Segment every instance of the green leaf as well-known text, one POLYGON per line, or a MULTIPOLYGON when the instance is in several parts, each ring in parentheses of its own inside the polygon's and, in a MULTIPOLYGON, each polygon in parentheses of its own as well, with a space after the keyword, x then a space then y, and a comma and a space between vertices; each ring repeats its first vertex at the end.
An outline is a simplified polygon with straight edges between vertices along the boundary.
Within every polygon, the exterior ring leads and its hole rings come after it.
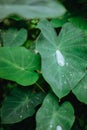
POLYGON ((2 34, 3 44, 5 46, 9 46, 14 47, 18 46, 23 45, 27 38, 27 30, 22 28, 23 29, 18 30, 15 28, 9 28, 6 33, 4 33, 2 34))
POLYGON ((79 100, 84 103, 87 104, 87 74, 78 84, 73 90, 73 92, 76 96, 78 99, 79 100))
POLYGON ((14 1, 10 0, 6 0, 8 1, 2 0, 0 0, 0 17, 1 19, 8 16, 8 15, 12 14, 16 14, 24 17, 25 18, 31 19, 32 18, 44 18, 53 17, 57 17, 63 15, 66 11, 64 7, 60 3, 55 0, 47 0, 49 1, 45 0, 17 0, 19 1, 13 0, 14 1))
POLYGON ((55 94, 60 98, 61 98, 68 94, 77 84, 85 75, 85 72, 87 64, 87 41, 85 37, 86 37, 84 32, 70 23, 68 23, 64 24, 60 33, 58 37, 57 37, 55 32, 54 30, 48 21, 44 20, 40 22, 38 26, 41 30, 41 33, 37 40, 37 49, 39 52, 41 56, 42 60, 42 73, 45 79, 50 85, 55 94))
POLYGON ((75 118, 74 115, 74 111, 72 105, 68 102, 66 102, 61 105, 58 104, 58 100, 56 96, 52 94, 48 94, 44 100, 44 101, 41 107, 37 113, 36 117, 37 125, 36 130, 70 130, 70 129, 72 126, 75 118))
POLYGON ((60 18, 55 18, 51 20, 51 23, 53 27, 57 28, 58 27, 62 27, 62 26, 66 21, 60 18))
POLYGON ((0 130, 5 130, 2 128, 0 128, 0 130))
POLYGON ((68 18, 70 19, 68 20, 76 26, 85 31, 87 31, 87 20, 86 19, 79 16, 75 16, 77 17, 68 18))
POLYGON ((1 113, 1 117, 2 123, 7 124, 17 123, 17 122, 21 121, 26 118, 32 116, 35 112, 35 107, 40 104, 41 104, 44 98, 45 94, 44 94, 41 92, 37 92, 37 93, 32 91, 32 90, 27 89, 23 88, 15 88, 10 94, 10 95, 6 97, 2 104, 1 113))
POLYGON ((0 78, 2 78, 15 81, 20 84, 26 86, 26 85, 30 85, 36 82, 37 81, 39 76, 37 72, 35 71, 40 69, 40 58, 38 54, 34 54, 34 53, 28 50, 23 47, 13 47, 15 48, 7 47, 0 47, 0 78))
POLYGON ((58 28, 58 27, 62 27, 64 23, 66 23, 69 16, 69 14, 67 13, 63 16, 58 17, 60 18, 53 18, 50 23, 51 23, 53 27, 58 28))

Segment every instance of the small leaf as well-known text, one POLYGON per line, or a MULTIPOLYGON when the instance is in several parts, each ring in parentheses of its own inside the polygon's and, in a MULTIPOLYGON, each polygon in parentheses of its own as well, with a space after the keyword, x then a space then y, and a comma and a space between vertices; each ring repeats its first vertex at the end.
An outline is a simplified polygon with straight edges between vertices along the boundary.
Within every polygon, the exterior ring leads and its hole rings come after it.
POLYGON ((3 100, 1 111, 1 117, 2 123, 7 124, 17 123, 18 122, 23 120, 24 119, 33 115, 35 111, 35 107, 40 104, 41 104, 44 98, 44 96, 46 95, 41 92, 37 93, 39 92, 36 93, 31 90, 20 88, 16 88, 10 93, 9 97, 8 95, 4 101, 3 100))
POLYGON ((74 111, 72 105, 68 102, 66 102, 61 105, 58 104, 58 100, 56 96, 52 94, 48 94, 45 98, 43 103, 41 107, 37 113, 36 118, 37 125, 36 130, 70 130, 70 129, 72 126, 75 118, 74 115, 74 111))
POLYGON ((67 13, 63 16, 61 16, 57 18, 53 18, 50 22, 52 26, 56 28, 60 27, 64 26, 62 25, 66 23, 69 16, 69 14, 67 13))
POLYGON ((14 1, 9 0, 5 1, 6 0, 0 0, 0 19, 1 19, 8 16, 8 15, 12 14, 16 14, 20 16, 24 16, 22 17, 29 19, 38 18, 42 18, 57 17, 63 15, 66 11, 64 7, 60 3, 55 0, 17 0, 19 1, 13 0, 14 1))
POLYGON ((1 47, 0 50, 0 78, 2 78, 10 80, 15 81, 20 84, 26 86, 26 85, 30 85, 34 83, 38 80, 39 76, 37 72, 34 71, 40 70, 40 58, 38 54, 34 54, 34 53, 28 50, 23 47, 13 47, 15 48, 7 47, 1 47))
POLYGON ((70 23, 68 23, 64 24, 60 33, 58 37, 57 37, 55 32, 53 28, 48 21, 44 20, 38 24, 38 26, 41 30, 41 33, 37 40, 37 49, 41 56, 42 60, 42 73, 45 79, 50 85, 55 94, 60 98, 61 98, 68 94, 78 83, 85 75, 85 69, 87 65, 87 42, 85 33, 81 30, 70 23))
POLYGON ((85 31, 87 31, 87 20, 85 18, 78 16, 74 17, 68 18, 70 19, 68 20, 76 26, 80 28, 85 31))
POLYGON ((87 104, 87 74, 77 85, 73 90, 73 92, 76 96, 78 99, 79 100, 84 103, 87 104))
POLYGON ((9 28, 6 33, 4 33, 2 34, 3 44, 5 46, 14 47, 18 46, 23 45, 27 38, 27 30, 22 28, 23 29, 18 30, 14 28, 9 28))

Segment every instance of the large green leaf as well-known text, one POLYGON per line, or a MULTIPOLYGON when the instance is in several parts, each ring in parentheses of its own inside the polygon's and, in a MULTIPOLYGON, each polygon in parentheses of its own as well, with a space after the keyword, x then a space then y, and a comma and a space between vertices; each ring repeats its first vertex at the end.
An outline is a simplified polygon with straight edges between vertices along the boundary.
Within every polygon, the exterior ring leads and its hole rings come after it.
POLYGON ((23 47, 16 47, 12 48, 10 47, 0 47, 0 78, 2 78, 15 81, 20 84, 26 86, 26 85, 30 85, 36 82, 38 78, 39 77, 37 72, 34 71, 41 69, 40 68, 40 58, 38 54, 34 54, 34 53, 28 50, 23 47))
POLYGON ((73 90, 73 92, 76 96, 78 99, 79 100, 84 103, 87 104, 87 74, 78 84, 73 90))
POLYGON ((55 32, 54 30, 48 21, 44 20, 40 22, 38 26, 41 30, 41 33, 37 40, 37 49, 39 52, 41 56, 42 60, 42 73, 47 82, 49 83, 52 89, 56 95, 60 98, 68 94, 77 84, 85 75, 85 72, 87 64, 87 41, 85 37, 86 37, 84 32, 70 23, 68 23, 64 24, 64 25, 58 37, 57 37, 55 32))
POLYGON ((15 123, 21 121, 26 118, 33 115, 35 111, 35 107, 39 104, 41 104, 44 98, 45 94, 44 94, 41 92, 38 93, 37 91, 37 93, 32 91, 33 90, 29 90, 24 88, 25 89, 21 88, 17 88, 13 89, 13 90, 9 96, 8 95, 4 101, 3 100, 1 111, 1 117, 2 123, 7 124, 15 123))
POLYGON ((51 17, 55 17, 63 15, 65 13, 65 9, 60 3, 55 0, 17 0, 19 1, 15 0, 0 0, 0 18, 3 18, 10 14, 16 14, 24 17, 25 18, 29 18, 27 19, 34 18, 40 18, 51 17))
POLYGON ((61 105, 58 104, 58 100, 56 96, 52 94, 48 94, 44 100, 44 101, 41 107, 37 113, 36 118, 37 123, 37 127, 36 130, 70 130, 70 128, 71 128, 74 121, 74 111, 72 105, 68 102, 66 102, 61 105))
POLYGON ((24 44, 25 40, 26 42, 27 36, 27 30, 22 28, 23 29, 18 30, 15 28, 9 28, 6 32, 2 33, 3 45, 6 46, 10 46, 14 47, 19 46, 23 44, 24 44))

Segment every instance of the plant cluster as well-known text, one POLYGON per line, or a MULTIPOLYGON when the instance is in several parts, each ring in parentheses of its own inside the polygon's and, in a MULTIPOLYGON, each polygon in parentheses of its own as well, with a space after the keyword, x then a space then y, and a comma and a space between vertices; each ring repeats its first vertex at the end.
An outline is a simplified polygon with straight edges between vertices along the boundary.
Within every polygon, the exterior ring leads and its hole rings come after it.
POLYGON ((87 4, 86 0, 48 0, 18 0, 20 1, 12 0, 0 0, 0 102, 0 116, 1 120, 0 125, 0 130, 64 130, 87 130, 87 66, 87 4))

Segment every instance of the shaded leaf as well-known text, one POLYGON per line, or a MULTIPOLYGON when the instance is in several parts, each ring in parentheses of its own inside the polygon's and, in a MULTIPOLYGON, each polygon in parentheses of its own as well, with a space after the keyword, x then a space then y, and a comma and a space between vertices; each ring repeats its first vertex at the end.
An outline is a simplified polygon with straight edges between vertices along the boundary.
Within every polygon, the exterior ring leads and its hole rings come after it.
POLYGON ((70 129, 72 126, 75 118, 74 115, 74 111, 72 105, 68 102, 66 102, 61 105, 58 104, 58 100, 56 96, 52 94, 48 94, 44 100, 44 101, 41 107, 37 113, 36 117, 37 125, 36 130, 70 130, 70 129))
POLYGON ((18 30, 14 28, 10 28, 6 31, 8 32, 2 34, 3 44, 5 46, 9 46, 14 47, 18 46, 23 45, 27 38, 27 30, 22 28, 23 29, 18 30))
POLYGON ((69 16, 69 14, 67 13, 63 16, 58 17, 60 18, 53 18, 51 21, 52 26, 55 28, 62 27, 64 23, 65 24, 66 23, 69 16))
POLYGON ((5 130, 2 128, 0 128, 0 130, 5 130))
POLYGON ((87 31, 87 20, 85 18, 78 16, 70 18, 69 17, 69 21, 72 23, 76 26, 80 28, 85 31, 87 31))
POLYGON ((78 99, 79 100, 84 103, 87 104, 87 74, 78 84, 73 90, 73 92, 76 96, 78 99))
POLYGON ((10 0, 4 1, 6 0, 0 0, 0 18, 2 18, 6 17, 10 14, 16 14, 24 17, 25 18, 31 19, 32 18, 45 18, 52 17, 56 17, 60 16, 64 14, 66 10, 65 9, 60 3, 55 0, 47 0, 49 1, 45 0, 17 0, 19 1, 14 0, 10 0))
POLYGON ((41 33, 37 40, 37 49, 39 52, 41 56, 42 60, 42 73, 45 79, 50 85, 55 94, 60 98, 61 98, 68 94, 77 84, 85 75, 85 69, 87 65, 87 42, 85 33, 81 30, 70 23, 68 23, 64 24, 60 33, 58 37, 57 37, 55 32, 54 30, 48 21, 44 20, 40 22, 38 26, 41 30, 41 33))
POLYGON ((40 58, 38 54, 34 54, 34 53, 28 50, 23 47, 16 47, 12 48, 8 47, 1 47, 0 50, 0 78, 2 78, 15 81, 20 84, 26 86, 26 85, 30 85, 36 82, 37 81, 39 76, 37 72, 35 72, 35 71, 40 69, 40 58))
POLYGON ((32 91, 32 90, 20 88, 16 88, 10 93, 9 97, 8 95, 4 101, 3 100, 1 111, 1 117, 2 123, 6 124, 10 124, 15 123, 21 121, 26 118, 32 116, 35 112, 35 107, 40 104, 41 104, 44 98, 45 94, 41 92, 37 92, 37 93, 32 91))

